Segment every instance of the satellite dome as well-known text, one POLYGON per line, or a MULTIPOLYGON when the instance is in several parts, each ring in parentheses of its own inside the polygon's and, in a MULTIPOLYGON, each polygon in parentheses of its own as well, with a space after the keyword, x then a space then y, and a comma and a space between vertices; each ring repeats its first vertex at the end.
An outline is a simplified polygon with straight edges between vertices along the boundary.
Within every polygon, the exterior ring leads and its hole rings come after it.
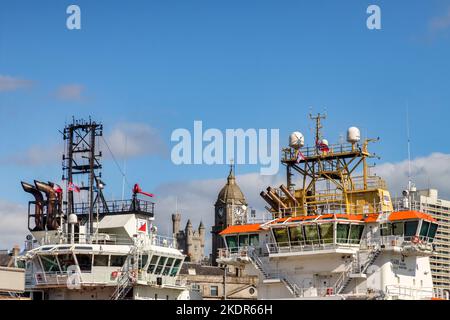
POLYGON ((361 136, 360 131, 357 127, 350 127, 347 132, 347 140, 348 142, 353 144, 358 142, 361 140, 361 136))
POLYGON ((304 139, 305 141, 303 134, 299 132, 294 132, 290 135, 289 140, 289 146, 294 149, 299 149, 303 147, 304 145, 304 139))

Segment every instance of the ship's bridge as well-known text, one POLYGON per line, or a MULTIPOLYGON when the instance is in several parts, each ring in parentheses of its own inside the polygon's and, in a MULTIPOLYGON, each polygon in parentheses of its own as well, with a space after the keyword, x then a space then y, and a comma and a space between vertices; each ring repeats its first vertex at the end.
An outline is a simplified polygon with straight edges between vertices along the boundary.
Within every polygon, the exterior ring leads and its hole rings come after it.
POLYGON ((429 255, 433 252, 432 244, 436 235, 437 227, 436 221, 429 215, 414 211, 401 211, 392 213, 386 218, 379 214, 357 215, 331 215, 308 216, 289 218, 281 218, 260 224, 232 226, 224 230, 221 234, 225 240, 226 248, 219 252, 219 256, 224 258, 236 255, 243 258, 248 250, 255 249, 255 253, 259 255, 267 255, 274 258, 279 257, 319 254, 346 253, 350 254, 362 249, 377 248, 388 250, 401 250, 404 254, 429 255), (366 226, 374 227, 375 233, 366 226))

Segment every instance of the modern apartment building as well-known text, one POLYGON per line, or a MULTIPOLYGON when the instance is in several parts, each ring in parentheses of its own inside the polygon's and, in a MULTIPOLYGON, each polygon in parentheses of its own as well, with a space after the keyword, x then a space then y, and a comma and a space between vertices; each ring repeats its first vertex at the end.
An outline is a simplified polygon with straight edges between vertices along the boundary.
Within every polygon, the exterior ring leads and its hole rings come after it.
MULTIPOLYGON (((438 190, 434 189, 416 190, 415 188, 411 188, 410 195, 411 203, 409 204, 412 209, 424 212, 430 214, 438 221, 439 227, 434 243, 435 249, 435 253, 430 259, 434 287, 437 289, 450 290, 450 201, 448 200, 439 199, 438 194, 438 190)), ((403 201, 400 199, 395 199, 400 203, 403 201)))

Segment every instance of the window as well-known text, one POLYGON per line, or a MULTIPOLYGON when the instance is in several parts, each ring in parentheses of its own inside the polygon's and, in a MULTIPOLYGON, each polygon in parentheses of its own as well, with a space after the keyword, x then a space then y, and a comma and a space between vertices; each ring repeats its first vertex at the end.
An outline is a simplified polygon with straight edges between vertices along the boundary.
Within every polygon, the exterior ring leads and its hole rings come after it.
POLYGON ((322 241, 327 244, 332 243, 333 243, 333 224, 331 223, 327 223, 325 224, 321 224, 319 225, 320 231, 320 236, 322 241))
POLYGON ((250 234, 249 237, 250 246, 257 247, 259 246, 259 235, 257 234, 250 234))
POLYGON ((299 226, 290 227, 289 229, 289 233, 291 241, 291 245, 294 246, 299 246, 303 244, 304 242, 303 228, 302 225, 297 225, 299 226))
POLYGON ((388 223, 386 224, 382 224, 381 227, 381 236, 391 236, 392 234, 392 224, 388 223))
POLYGON ((167 259, 167 257, 161 257, 159 261, 155 271, 155 275, 159 275, 160 274, 167 259))
POLYGON ((126 256, 120 255, 111 255, 111 259, 110 264, 111 267, 122 267, 124 264, 126 260, 126 256))
POLYGON ((211 286, 210 289, 210 295, 214 297, 217 297, 218 295, 218 286, 211 286))
POLYGON ((244 234, 246 235, 239 235, 239 247, 244 247, 248 246, 249 242, 249 238, 248 234, 244 234))
POLYGON ((179 259, 176 259, 174 263, 173 267, 170 273, 170 276, 176 276, 180 267, 181 261, 183 260, 179 259))
POLYGON ((337 228, 337 242, 340 243, 348 243, 349 232, 350 228, 350 224, 346 224, 338 223, 337 228))
POLYGON ((151 274, 153 273, 156 267, 157 261, 158 263, 159 256, 157 255, 153 255, 148 268, 147 272, 151 274))
POLYGON ((46 272, 56 272, 60 271, 56 256, 48 255, 44 255, 40 256, 45 273, 46 272))
POLYGON ((140 269, 143 269, 147 263, 148 259, 148 255, 146 254, 145 254, 141 256, 139 260, 139 265, 140 269))
POLYGON ((397 223, 393 223, 392 226, 393 235, 398 236, 403 236, 404 234, 404 224, 403 222, 399 222, 397 223))
MULTIPOLYGON (((416 235, 418 226, 418 221, 409 221, 405 223, 405 237, 412 237, 416 235)), ((426 231, 425 234, 426 236, 426 231)), ((428 230, 428 227, 427 228, 428 230)))
POLYGON ((236 251, 237 246, 238 248, 237 240, 237 236, 226 236, 226 240, 228 249, 232 251, 236 251))
POLYGON ((423 237, 427 237, 429 228, 430 227, 430 223, 428 221, 424 221, 423 219, 422 224, 420 231, 420 236, 423 237))
POLYGON ((61 254, 57 256, 61 267, 62 272, 66 272, 69 267, 75 265, 76 265, 74 258, 72 254, 61 254))
POLYGON ((431 223, 428 233, 428 238, 430 238, 430 242, 434 242, 433 241, 435 237, 438 226, 437 224, 433 223, 431 223))
POLYGON ((363 233, 364 227, 364 225, 354 225, 352 224, 350 228, 350 244, 359 244, 363 233))
POLYGON ((316 224, 305 225, 305 231, 306 243, 309 244, 315 244, 318 242, 319 238, 319 236, 317 226, 316 224))
POLYGON ((92 255, 88 254, 76 254, 76 257, 81 271, 91 271, 92 265, 92 255))
POLYGON ((174 259, 175 258, 169 258, 167 261, 166 265, 163 272, 163 275, 169 275, 170 270, 172 266, 174 259))
POLYGON ((95 267, 100 266, 108 266, 109 255, 94 255, 94 265, 95 267))
POLYGON ((273 231, 274 236, 276 241, 279 246, 289 246, 289 240, 287 230, 286 228, 274 228, 273 231))

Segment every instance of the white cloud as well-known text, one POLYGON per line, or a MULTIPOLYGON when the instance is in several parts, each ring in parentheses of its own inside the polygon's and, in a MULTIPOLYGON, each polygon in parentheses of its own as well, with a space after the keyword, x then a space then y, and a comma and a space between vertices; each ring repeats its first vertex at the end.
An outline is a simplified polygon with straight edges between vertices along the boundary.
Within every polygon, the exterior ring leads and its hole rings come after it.
POLYGON ((0 200, 0 249, 11 249, 14 245, 18 245, 23 249, 26 235, 30 233, 27 228, 27 208, 23 205, 16 204, 5 200, 0 200))
POLYGON ((58 88, 55 94, 55 95, 59 100, 68 101, 80 101, 84 99, 83 92, 85 91, 85 87, 83 85, 77 84, 70 84, 66 85, 63 85, 58 88))
MULTIPOLYGON (((158 131, 154 128, 142 123, 130 123, 126 122, 117 124, 110 133, 104 137, 115 157, 120 158, 126 157, 129 158, 148 155, 148 156, 159 155, 163 156, 168 154, 168 148, 160 136, 158 131)), ((0 164, 10 165, 31 166, 37 166, 59 164, 64 150, 63 144, 61 139, 61 143, 57 143, 45 145, 33 145, 26 149, 0 158, 0 164)), ((112 158, 102 140, 100 146, 105 159, 112 158)))
MULTIPOLYGON (((156 196, 155 222, 159 229, 160 233, 171 234, 172 230, 171 214, 175 212, 177 198, 178 204, 178 209, 182 216, 182 221, 181 228, 184 228, 189 218, 196 229, 202 220, 206 229, 206 245, 205 252, 209 253, 211 249, 211 229, 214 222, 214 205, 221 189, 226 183, 226 173, 223 178, 217 179, 188 181, 182 182, 175 182, 159 186, 154 192, 156 196)), ((270 185, 277 186, 284 182, 283 177, 277 176, 263 176, 257 173, 236 176, 236 180, 243 193, 250 207, 256 208, 259 218, 265 211, 264 207, 266 204, 259 195, 260 192, 270 185)))
POLYGON ((29 166, 39 166, 51 164, 58 164, 61 160, 61 156, 63 153, 63 145, 58 145, 34 145, 25 150, 0 158, 0 164, 12 165, 29 166))
MULTIPOLYGON (((426 157, 417 158, 411 161, 411 173, 413 184, 414 182, 418 189, 425 189, 429 187, 438 189, 440 197, 450 199, 450 154, 434 153, 426 157)), ((379 166, 375 167, 375 172, 386 180, 393 196, 396 192, 399 195, 406 187, 408 183, 408 160, 396 163, 385 163, 379 166)))
POLYGON ((13 91, 31 86, 33 82, 29 80, 19 78, 6 75, 0 75, 0 92, 13 91))
POLYGON ((429 27, 430 31, 434 32, 438 32, 450 28, 450 6, 446 11, 444 15, 435 17, 430 20, 429 27))
POLYGON ((155 128, 143 123, 137 123, 125 122, 117 124, 105 138, 115 157, 124 158, 128 158, 145 155, 166 155, 169 149, 162 139, 159 133, 155 128))

